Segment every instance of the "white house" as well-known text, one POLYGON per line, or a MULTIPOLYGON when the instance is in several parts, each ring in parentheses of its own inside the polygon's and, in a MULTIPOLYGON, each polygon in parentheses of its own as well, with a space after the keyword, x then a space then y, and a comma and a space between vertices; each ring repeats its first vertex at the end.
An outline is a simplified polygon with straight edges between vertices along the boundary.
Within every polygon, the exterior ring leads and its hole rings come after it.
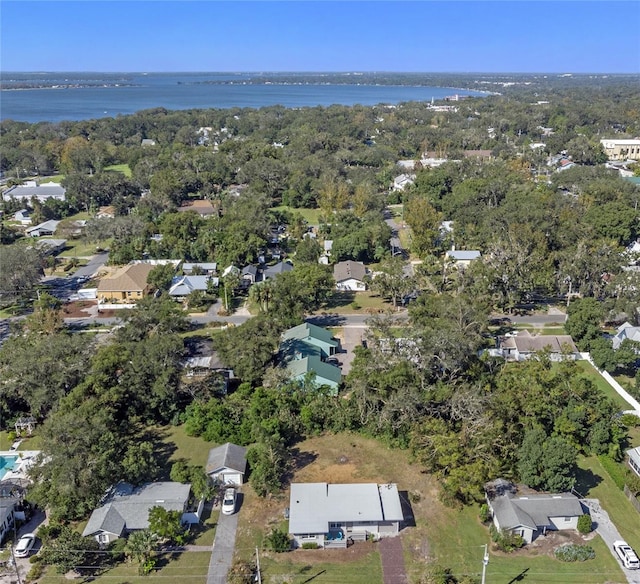
POLYGON ((630 468, 640 477, 640 446, 637 447, 633 448, 626 451, 630 468))
POLYGON ((367 275, 367 270, 363 263, 349 260, 335 264, 333 273, 337 290, 352 291, 362 291, 366 290, 365 276, 367 275))
POLYGON ((34 181, 27 181, 22 185, 18 185, 10 188, 3 192, 3 201, 18 200, 27 202, 34 198, 43 203, 50 199, 65 201, 65 197, 66 189, 57 183, 50 182, 39 185, 34 181))
POLYGON ((576 530, 579 517, 585 513, 579 499, 571 493, 547 494, 534 494, 517 496, 514 484, 502 479, 498 479, 485 485, 486 498, 495 526, 498 530, 506 530, 521 536, 526 543, 530 543, 539 535, 544 535, 548 531, 576 530))
POLYGON ((26 229, 26 234, 32 237, 51 236, 55 234, 57 228, 61 221, 53 220, 48 220, 36 226, 26 229))
POLYGON ((516 336, 506 336, 501 338, 499 344, 500 353, 502 357, 508 360, 523 361, 533 358, 538 353, 545 351, 547 352, 551 361, 574 360, 579 359, 579 351, 570 335, 533 335, 528 331, 520 331, 516 336))
POLYGON ((451 250, 446 252, 445 257, 448 262, 453 263, 458 266, 465 267, 469 265, 473 260, 479 259, 481 255, 480 251, 474 250, 451 250))
POLYGON ((4 541, 5 537, 11 532, 13 532, 13 527, 15 523, 15 499, 0 499, 0 544, 4 541))
POLYGON ((289 521, 289 532, 293 538, 295 547, 300 547, 306 543, 314 543, 319 547, 327 548, 334 547, 345 548, 350 542, 366 540, 369 534, 377 538, 397 535, 404 517, 401 502, 396 484, 379 484, 371 483, 349 484, 307 483, 292 483, 290 492, 289 521))
POLYGON ((207 291, 210 284, 216 286, 219 284, 219 279, 206 275, 198 275, 196 276, 178 276, 173 278, 171 286, 169 290, 169 295, 173 298, 179 300, 183 299, 196 290, 203 291, 207 291))
POLYGON ((602 139, 600 142, 606 155, 607 155, 610 160, 640 160, 640 139, 602 139))
POLYGON ((13 220, 19 223, 24 226, 31 225, 32 222, 31 217, 31 212, 26 209, 22 209, 14 213, 13 220))
POLYGON ((612 344, 614 349, 617 350, 620 346, 624 340, 628 340, 636 342, 640 342, 640 327, 634 326, 627 322, 619 326, 616 333, 612 338, 612 344))
POLYGON ((94 537, 101 545, 105 545, 132 531, 145 529, 149 528, 149 511, 156 506, 160 506, 169 511, 180 511, 182 515, 182 523, 194 524, 199 522, 203 506, 203 501, 196 505, 191 505, 191 485, 174 482, 156 482, 145 484, 137 488, 127 483, 120 483, 110 489, 101 502, 100 506, 93 511, 83 532, 84 537, 94 537))
POLYGON ((227 443, 210 450, 205 470, 214 482, 220 483, 224 485, 234 485, 239 486, 243 484, 247 466, 246 455, 246 448, 231 443, 227 443))
POLYGON ((414 183, 416 175, 412 174, 404 174, 404 173, 394 178, 392 190, 397 191, 402 191, 408 186, 414 183))

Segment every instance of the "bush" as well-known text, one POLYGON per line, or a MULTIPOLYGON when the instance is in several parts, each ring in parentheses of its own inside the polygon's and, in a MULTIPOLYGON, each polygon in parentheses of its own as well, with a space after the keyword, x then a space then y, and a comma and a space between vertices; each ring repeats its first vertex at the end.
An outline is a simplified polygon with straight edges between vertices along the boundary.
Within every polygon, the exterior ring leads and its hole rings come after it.
POLYGON ((640 417, 634 414, 623 414, 620 419, 620 421, 625 427, 630 428, 640 426, 640 417))
POLYGON ((499 530, 492 524, 490 528, 490 532, 492 540, 496 545, 499 550, 509 553, 524 546, 524 540, 521 536, 506 530, 499 530))
POLYGON ((291 549, 291 543, 288 534, 276 528, 272 530, 270 534, 265 538, 265 542, 268 547, 274 551, 278 553, 286 552, 291 549))
POLYGON ((421 501, 421 493, 417 491, 413 491, 409 492, 409 499, 411 503, 417 503, 421 501))
POLYGON ((586 561, 595 558, 595 551, 591 546, 585 545, 566 544, 555 549, 554 553, 557 559, 564 562, 586 561))
POLYGON ((620 464, 607 455, 599 455, 598 458, 604 468, 610 476, 613 481, 620 490, 623 490, 627 480, 626 473, 626 469, 620 464))
POLYGON ((350 305, 353 310, 359 310, 361 309, 361 305, 357 302, 355 301, 350 304, 352 305, 350 305))
POLYGON ((43 563, 38 563, 33 565, 29 571, 26 576, 26 582, 33 582, 39 579, 44 573, 45 569, 43 563))
POLYGON ((318 549, 318 544, 314 542, 306 542, 301 545, 302 549, 318 549))
POLYGON ((589 534, 592 530, 592 522, 590 514, 585 514, 578 517, 577 528, 578 532, 582 534, 589 534))
POLYGON ((490 522, 492 518, 490 510, 488 505, 486 503, 481 505, 479 513, 479 517, 482 523, 486 524, 490 522))

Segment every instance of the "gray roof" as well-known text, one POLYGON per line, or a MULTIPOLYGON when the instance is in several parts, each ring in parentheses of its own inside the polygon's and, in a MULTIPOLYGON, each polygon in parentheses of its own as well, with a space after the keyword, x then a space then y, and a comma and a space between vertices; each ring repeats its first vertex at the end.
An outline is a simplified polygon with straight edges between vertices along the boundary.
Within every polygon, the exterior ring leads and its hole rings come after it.
POLYGON ((363 280, 366 274, 366 267, 360 262, 352 261, 343 261, 335 264, 333 273, 335 281, 339 282, 351 279, 355 279, 361 281, 363 280))
POLYGON ((160 506, 169 511, 178 511, 183 512, 189 499, 190 485, 174 482, 156 482, 147 484, 135 489, 126 483, 118 485, 108 493, 101 507, 94 510, 83 532, 83 536, 89 536, 102 531, 121 535, 124 530, 137 530, 147 528, 149 511, 153 506, 160 506))
POLYGON ((274 277, 282 273, 291 271, 293 269, 293 265, 287 262, 280 262, 272 266, 265 269, 263 275, 263 279, 267 280, 266 279, 274 277))
POLYGON ((291 485, 290 506, 289 533, 296 534, 329 532, 329 522, 360 522, 403 521, 403 513, 396 484, 378 485, 374 483, 357 484, 294 483, 291 485))
POLYGON ((630 323, 626 322, 617 329, 617 333, 612 339, 613 348, 618 349, 624 340, 628 339, 636 342, 640 342, 640 327, 633 327, 630 323))
POLYGON ((501 342, 501 349, 516 349, 521 353, 538 352, 546 349, 553 353, 562 353, 567 349, 572 353, 579 352, 570 335, 532 335, 527 331, 521 331, 514 337, 506 337, 501 342))
POLYGON ((193 275, 191 276, 182 276, 174 277, 169 291, 169 295, 174 296, 186 296, 195 290, 204 291, 208 290, 208 283, 211 277, 207 275, 193 275))
POLYGON ((476 250, 452 250, 446 252, 446 256, 450 259, 457 261, 470 261, 481 257, 481 253, 476 250))
POLYGON ((574 495, 569 493, 551 494, 537 494, 515 497, 510 492, 497 497, 490 502, 501 529, 511 529, 518 526, 526 526, 534 529, 550 525, 552 517, 573 517, 582 515, 584 511, 578 498, 574 495))
POLYGON ((228 442, 220 446, 210 450, 207 462, 205 469, 208 475, 227 468, 245 474, 247 465, 246 458, 246 448, 228 442))
POLYGON ((28 186, 22 185, 15 186, 8 189, 3 193, 3 198, 6 202, 12 198, 19 199, 30 199, 34 197, 38 198, 40 200, 44 200, 48 198, 58 198, 64 200, 66 189, 60 185, 49 182, 44 185, 39 185, 35 186, 29 185, 28 186))
POLYGON ((27 229, 26 228, 26 233, 29 234, 33 232, 42 230, 49 231, 54 234, 60 222, 61 221, 55 220, 49 220, 27 229))

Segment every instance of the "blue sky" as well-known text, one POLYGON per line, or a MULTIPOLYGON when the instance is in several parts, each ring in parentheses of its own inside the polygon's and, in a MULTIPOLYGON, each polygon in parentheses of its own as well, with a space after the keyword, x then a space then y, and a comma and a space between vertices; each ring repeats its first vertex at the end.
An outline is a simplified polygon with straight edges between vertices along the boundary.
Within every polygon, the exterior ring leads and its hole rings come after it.
POLYGON ((439 72, 567 72, 640 73, 640 4, 637 0, 617 2, 483 1, 354 1, 233 2, 211 1, 59 1, 1 0, 0 5, 0 68, 4 71, 398 71, 439 72))

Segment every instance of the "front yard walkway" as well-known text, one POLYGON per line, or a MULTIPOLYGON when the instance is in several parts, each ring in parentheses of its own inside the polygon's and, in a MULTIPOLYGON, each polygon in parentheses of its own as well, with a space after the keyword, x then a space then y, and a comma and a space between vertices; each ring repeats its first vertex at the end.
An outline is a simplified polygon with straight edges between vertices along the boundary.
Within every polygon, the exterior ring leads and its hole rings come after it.
POLYGON ((381 539, 379 545, 383 574, 383 580, 384 584, 407 584, 408 580, 405 568, 402 541, 400 537, 390 537, 381 539))

